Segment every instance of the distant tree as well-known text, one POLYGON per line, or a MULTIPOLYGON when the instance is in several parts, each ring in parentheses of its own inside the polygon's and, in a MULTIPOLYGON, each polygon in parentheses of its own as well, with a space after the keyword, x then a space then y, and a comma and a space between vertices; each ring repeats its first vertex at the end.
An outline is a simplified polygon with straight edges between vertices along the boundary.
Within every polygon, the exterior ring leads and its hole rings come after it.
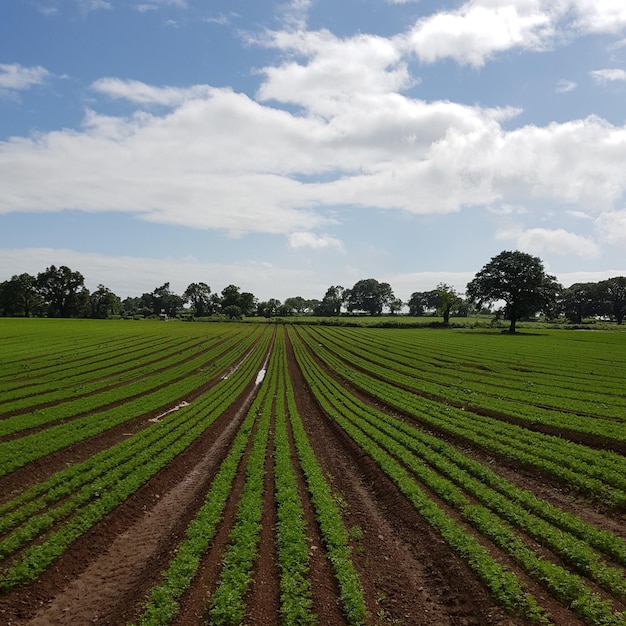
POLYGON ((184 304, 184 299, 180 296, 171 291, 169 282, 165 282, 162 286, 155 288, 149 296, 152 304, 152 310, 155 315, 165 314, 169 317, 176 317, 178 311, 184 304))
POLYGON ((599 300, 599 291, 597 283, 589 282, 587 283, 576 283, 563 290, 560 306, 561 311, 570 322, 581 324, 584 318, 597 314, 601 312, 601 308, 599 300))
POLYGON ((347 302, 349 311, 363 311, 368 313, 373 316, 380 315, 385 307, 395 298, 391 286, 387 283, 382 283, 373 278, 359 280, 349 291, 347 302))
POLYGON ((456 291, 453 287, 443 283, 439 283, 435 289, 437 309, 443 318, 443 323, 448 326, 450 313, 453 308, 459 304, 460 298, 456 291))
POLYGON ((239 305, 242 310, 242 313, 246 316, 253 316, 257 306, 257 299, 252 293, 248 292, 241 292, 239 300, 239 305))
POLYGON ((42 299, 37 290, 37 279, 33 276, 26 273, 18 275, 14 275, 9 281, 5 281, 0 287, 0 310, 3 315, 28 317, 38 309, 42 303, 42 299))
POLYGON ((438 295, 436 290, 430 290, 432 291, 420 292, 413 292, 407 304, 409 308, 409 316, 421 316, 425 315, 427 311, 436 311, 438 304, 438 295))
POLYGON ((562 288, 554 277, 545 273, 542 261, 537 257, 518 251, 503 251, 484 266, 468 284, 466 292, 468 300, 482 304, 488 302, 504 301, 504 315, 510 322, 509 332, 515 333, 517 321, 553 306, 562 288))
MULTIPOLYGON (((122 314, 126 316, 141 315, 140 310, 142 306, 142 299, 139 297, 126 297, 122 302, 122 314)), ((148 310, 148 314, 150 313, 148 310)))
POLYGON ((339 316, 341 313, 341 308, 345 301, 346 290, 341 285, 336 285, 328 288, 323 298, 315 308, 314 313, 320 316, 339 316))
POLYGON ((388 305, 391 314, 394 315, 400 311, 401 311, 403 306, 404 306, 404 302, 400 299, 399 298, 395 298, 389 302, 388 305))
POLYGON ((299 295, 295 297, 290 297, 285 300, 284 305, 287 311, 286 315, 290 315, 295 314, 299 315, 304 313, 306 309, 310 306, 310 302, 299 295))
POLYGON ((263 301, 258 303, 257 308, 257 314, 261 317, 269 318, 274 317, 278 314, 281 307, 281 302, 276 299, 272 298, 267 301, 263 301))
POLYGON ((257 301, 254 295, 249 292, 241 292, 238 286, 231 284, 224 288, 221 293, 221 304, 222 312, 225 313, 227 308, 234 305, 240 309, 240 315, 253 316, 257 308, 257 301))
POLYGON ((210 315, 211 303, 211 288, 204 282, 190 283, 183 295, 184 300, 191 304, 197 317, 203 317, 210 315))
POLYGON ((230 284, 222 290, 221 295, 221 304, 223 309, 229 306, 240 306, 240 300, 241 294, 240 289, 237 285, 230 284))
POLYGON ((241 319, 243 314, 241 308, 237 305, 230 304, 222 308, 222 313, 231 320, 236 319, 241 319))
POLYGON ((598 290, 600 298, 605 304, 605 311, 615 320, 618 325, 622 324, 626 315, 626 277, 622 276, 618 276, 602 281, 598 285, 598 290))
POLYGON ((78 294, 84 286, 84 276, 79 272, 73 271, 67 266, 57 267, 52 265, 44 271, 38 274, 36 282, 38 292, 42 298, 47 312, 47 317, 76 317, 79 313, 79 301, 78 294))
POLYGON ((114 315, 119 314, 122 310, 122 304, 120 298, 104 285, 100 284, 95 291, 88 295, 88 299, 90 310, 90 318, 105 319, 110 315, 114 315))

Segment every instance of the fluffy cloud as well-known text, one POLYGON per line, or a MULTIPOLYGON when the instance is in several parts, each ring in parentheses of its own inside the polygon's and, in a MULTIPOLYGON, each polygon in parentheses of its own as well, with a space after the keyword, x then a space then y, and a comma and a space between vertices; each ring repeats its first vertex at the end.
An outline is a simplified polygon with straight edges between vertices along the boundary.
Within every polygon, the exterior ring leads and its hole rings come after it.
POLYGON ((300 248, 322 249, 326 248, 343 249, 343 245, 341 241, 335 237, 330 235, 318 235, 308 232, 296 232, 290 234, 288 238, 290 247, 295 249, 300 248))
POLYGON ((125 99, 136 104, 147 105, 153 104, 171 107, 179 105, 189 100, 201 98, 205 98, 211 94, 211 88, 205 85, 197 85, 189 88, 157 87, 149 85, 139 81, 125 80, 114 78, 102 78, 92 84, 91 88, 95 91, 115 99, 125 99))
POLYGON ((475 0, 467 3, 455 11, 443 12, 418 20, 408 38, 411 47, 423 62, 431 63, 444 58, 451 58, 460 63, 480 67, 495 53, 518 47, 540 50, 546 47, 554 35, 554 19, 549 10, 539 2, 521 0, 495 3, 490 0, 475 0))
MULTIPOLYGON (((140 110, 128 117, 111 117, 88 111, 81 130, 63 130, 0 143, 0 166, 4 174, 2 211, 53 211, 71 208, 87 211, 127 211, 153 221, 241 233, 253 231, 271 233, 312 232, 328 223, 322 208, 349 205, 402 210, 418 214, 453 212, 467 206, 489 204, 524 206, 546 198, 596 212, 611 210, 626 190, 621 164, 626 160, 626 128, 613 126, 595 117, 544 127, 527 126, 507 132, 501 124, 517 112, 513 109, 488 109, 445 102, 426 102, 381 89, 377 92, 354 93, 351 99, 333 99, 333 90, 321 96, 315 80, 303 81, 294 91, 312 113, 301 116, 253 101, 245 95, 201 85, 183 89, 149 86, 142 83, 104 79, 93 86, 97 91, 144 105, 163 104, 173 109, 159 115, 140 110)), ((305 76, 309 67, 300 66, 305 76)))
POLYGON ((600 70, 595 70, 590 73, 593 78, 597 82, 601 84, 605 84, 609 82, 620 81, 626 81, 626 71, 621 69, 604 69, 600 70))
POLYGON ((540 51, 548 49, 560 40, 586 33, 618 34, 626 28, 626 5, 620 0, 507 0, 471 0, 455 10, 440 12, 417 21, 407 38, 411 48, 423 62, 431 63, 448 57, 459 63, 480 67, 497 53, 513 49, 520 49, 540 51))
POLYGON ((546 253, 562 256, 569 255, 590 258, 597 256, 599 252, 597 245, 590 239, 567 231, 563 229, 556 229, 552 230, 539 228, 517 231, 502 231, 497 234, 497 239, 512 239, 516 241, 517 248, 535 255, 546 253))
POLYGON ((603 240, 610 244, 619 245, 626 245, 626 209, 619 211, 603 212, 596 220, 596 225, 599 233, 603 240))
POLYGON ((43 83, 51 74, 46 69, 40 66, 31 67, 27 67, 17 64, 0 64, 0 90, 20 91, 28 89, 34 85, 43 83))

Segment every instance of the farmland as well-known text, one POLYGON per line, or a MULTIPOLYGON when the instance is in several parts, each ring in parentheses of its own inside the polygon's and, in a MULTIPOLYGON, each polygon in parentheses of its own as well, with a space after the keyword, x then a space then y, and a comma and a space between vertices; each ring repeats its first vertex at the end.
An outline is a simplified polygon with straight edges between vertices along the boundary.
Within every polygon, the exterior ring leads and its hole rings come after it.
POLYGON ((512 337, 495 331, 333 327, 309 325, 0 319, 0 623, 14 625, 94 624, 175 625, 208 624, 477 624, 626 624, 626 332, 533 329, 512 337))

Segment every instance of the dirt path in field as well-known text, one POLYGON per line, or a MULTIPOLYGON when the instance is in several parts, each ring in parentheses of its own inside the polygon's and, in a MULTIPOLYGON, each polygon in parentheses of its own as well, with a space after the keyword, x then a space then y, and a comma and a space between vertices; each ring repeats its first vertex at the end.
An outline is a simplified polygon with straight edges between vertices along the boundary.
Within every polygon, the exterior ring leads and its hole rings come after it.
POLYGON ((202 503, 211 481, 228 450, 239 426, 258 389, 256 382, 252 380, 245 392, 198 440, 103 521, 75 542, 63 556, 30 587, 17 590, 0 599, 0 624, 39 626, 97 624, 115 626, 126 623, 149 588, 157 581, 160 570, 167 562, 176 543, 183 535, 186 527, 202 503))

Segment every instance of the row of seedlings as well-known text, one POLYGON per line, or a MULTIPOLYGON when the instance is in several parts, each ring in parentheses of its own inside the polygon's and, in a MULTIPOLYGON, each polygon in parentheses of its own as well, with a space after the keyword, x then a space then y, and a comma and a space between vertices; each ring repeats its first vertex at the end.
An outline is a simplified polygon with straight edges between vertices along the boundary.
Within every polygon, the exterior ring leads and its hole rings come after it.
MULTIPOLYGON (((407 472, 458 513, 460 518, 490 540, 588 624, 619 624, 625 615, 611 610, 610 596, 620 601, 626 598, 626 583, 623 569, 611 565, 585 541, 535 514, 529 513, 520 502, 525 495, 510 499, 473 476, 460 465, 453 465, 454 454, 445 454, 445 444, 404 425, 357 400, 352 394, 326 375, 308 352, 299 349, 299 357, 320 402, 349 435, 371 455, 392 478, 401 478, 407 472), (536 553, 522 540, 525 534, 553 552, 567 564, 587 576, 607 592, 604 596, 599 595, 578 575, 536 553), (524 533, 518 536, 512 525, 524 533)), ((532 602, 529 618, 544 619, 532 602)), ((615 536, 611 545, 618 545, 623 559, 624 543, 615 536)), ((509 491, 517 491, 513 485, 506 485, 509 491)))
MULTIPOLYGON (((230 337, 229 347, 219 346, 214 352, 204 353, 190 363, 154 376, 136 385, 114 390, 97 396, 91 402, 87 398, 74 402, 63 403, 46 410, 46 415, 57 420, 67 420, 29 434, 0 443, 0 477, 5 475, 35 460, 98 434, 136 417, 156 411, 164 407, 178 404, 189 394, 213 378, 238 359, 242 359, 257 341, 262 333, 262 329, 242 337, 230 337), (106 395, 106 404, 97 408, 92 405, 103 402, 102 395, 106 395)), ((36 421, 43 418, 35 416, 18 416, 15 423, 36 421)))
POLYGON ((565 481, 574 489, 616 507, 626 507, 626 458, 609 451, 597 450, 556 437, 534 432, 516 425, 434 401, 405 389, 401 383, 395 382, 395 374, 383 368, 370 368, 369 372, 362 371, 327 349, 320 341, 320 335, 313 337, 307 332, 302 332, 302 338, 315 348, 317 355, 339 375, 388 405, 409 415, 422 423, 446 433, 461 437, 488 450, 519 461, 547 472, 565 481))
MULTIPOLYGON (((626 433, 622 417, 626 408, 626 401, 623 396, 599 394, 593 389, 570 391, 567 398, 553 396, 550 402, 550 393, 543 393, 532 385, 512 381, 507 378, 499 382, 497 375, 491 374, 487 377, 483 373, 463 372, 462 377, 449 363, 442 374, 441 363, 424 366, 421 355, 418 360, 415 351, 403 357, 395 352, 393 343, 383 342, 381 337, 365 336, 368 340, 367 345, 354 341, 355 335, 329 333, 314 329, 315 336, 341 358, 377 375, 385 375, 394 382, 427 395, 434 400, 470 409, 485 410, 524 420, 532 424, 540 423, 565 429, 602 436, 619 441, 626 441, 626 433)), ((552 391, 555 386, 549 386, 547 375, 543 382, 552 391)))
POLYGON ((32 487, 0 507, 0 529, 4 535, 0 542, 0 555, 5 561, 0 581, 0 588, 5 590, 33 581, 80 536, 127 498, 185 449, 211 425, 243 392, 253 378, 268 348, 269 333, 265 333, 249 355, 233 373, 191 404, 172 413, 126 440, 95 455, 82 463, 76 464, 55 474, 45 481, 32 487), (11 559, 12 554, 19 554, 17 559, 11 559))

